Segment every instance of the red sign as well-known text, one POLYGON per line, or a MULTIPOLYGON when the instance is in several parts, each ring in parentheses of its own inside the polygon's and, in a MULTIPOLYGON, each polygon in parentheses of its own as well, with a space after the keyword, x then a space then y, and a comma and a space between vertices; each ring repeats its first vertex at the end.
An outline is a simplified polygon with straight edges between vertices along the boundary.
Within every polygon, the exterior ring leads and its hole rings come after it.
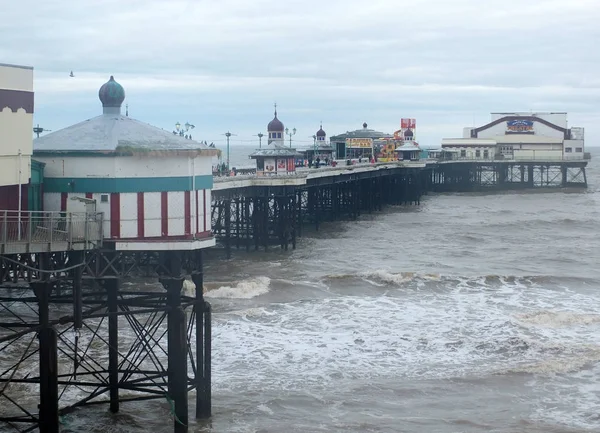
POLYGON ((412 129, 416 128, 416 119, 404 118, 402 118, 401 121, 401 129, 412 129))
POLYGON ((287 171, 290 172, 295 172, 295 162, 293 158, 289 158, 287 161, 287 171))

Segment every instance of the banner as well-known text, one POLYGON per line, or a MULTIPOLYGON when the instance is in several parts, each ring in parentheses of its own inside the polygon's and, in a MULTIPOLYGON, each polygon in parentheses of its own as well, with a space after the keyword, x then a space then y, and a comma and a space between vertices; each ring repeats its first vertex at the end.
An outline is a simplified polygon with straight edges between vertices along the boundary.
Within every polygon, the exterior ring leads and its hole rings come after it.
POLYGON ((275 173, 276 166, 275 165, 275 159, 265 159, 264 162, 264 171, 268 173, 275 173))
POLYGON ((408 118, 402 118, 401 121, 401 129, 415 129, 416 127, 416 119, 408 118))
POLYGON ((369 149, 373 147, 373 139, 369 138, 348 138, 350 139, 346 139, 346 148, 369 148, 369 149))
POLYGON ((285 159, 279 159, 278 157, 277 162, 277 172, 286 172, 287 170, 287 160, 285 159))

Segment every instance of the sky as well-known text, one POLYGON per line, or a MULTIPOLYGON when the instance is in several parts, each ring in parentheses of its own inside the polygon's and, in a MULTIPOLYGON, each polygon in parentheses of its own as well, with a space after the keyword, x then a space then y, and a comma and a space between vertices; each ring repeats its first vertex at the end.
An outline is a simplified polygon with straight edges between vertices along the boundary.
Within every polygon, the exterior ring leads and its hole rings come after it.
POLYGON ((360 128, 364 121, 375 130, 391 133, 400 128, 400 118, 416 118, 416 138, 422 146, 437 147, 442 138, 461 137, 463 127, 483 125, 490 120, 490 112, 537 111, 568 111, 569 125, 585 127, 586 146, 600 145, 600 26, 600 0, 450 0, 279 0, 85 0, 74 2, 51 0, 0 0, 0 62, 34 66, 35 123, 49 130, 57 130, 100 114, 102 109, 97 95, 99 87, 112 75, 124 87, 131 117, 171 131, 176 122, 194 124, 193 138, 224 145, 226 131, 233 132, 232 143, 258 146, 258 133, 265 134, 268 122, 273 118, 273 103, 277 102, 279 118, 287 127, 298 129, 292 139, 295 146, 310 145, 321 121, 328 136, 360 128))

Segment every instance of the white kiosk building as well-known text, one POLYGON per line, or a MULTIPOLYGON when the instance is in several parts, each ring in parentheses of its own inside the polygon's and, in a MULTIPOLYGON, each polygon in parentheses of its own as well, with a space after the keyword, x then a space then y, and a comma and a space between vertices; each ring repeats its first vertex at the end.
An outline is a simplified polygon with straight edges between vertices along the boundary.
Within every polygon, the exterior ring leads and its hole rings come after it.
POLYGON ((210 215, 212 179, 211 158, 217 151, 204 145, 133 119, 120 112, 125 96, 124 88, 111 77, 100 89, 99 96, 104 112, 96 117, 41 137, 34 140, 34 154, 36 159, 46 164, 43 200, 44 210, 65 211, 86 211, 86 205, 93 204, 98 212, 104 212, 105 243, 113 243, 116 251, 165 250, 194 250, 213 246, 215 241, 212 235, 210 215))

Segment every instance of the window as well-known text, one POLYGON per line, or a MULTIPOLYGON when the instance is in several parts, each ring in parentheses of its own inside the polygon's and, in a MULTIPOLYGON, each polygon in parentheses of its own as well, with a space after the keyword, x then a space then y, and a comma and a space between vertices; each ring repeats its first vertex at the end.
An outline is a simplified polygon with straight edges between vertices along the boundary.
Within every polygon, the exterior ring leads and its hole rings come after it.
POLYGON ((583 148, 578 147, 577 149, 576 147, 576 152, 579 153, 583 152, 583 148))
POLYGON ((488 159, 487 158, 489 157, 489 152, 486 148, 484 151, 484 158, 488 159))
POLYGON ((481 155, 481 152, 478 148, 475 153, 475 155, 478 159, 481 155))
POLYGON ((277 138, 281 138, 282 136, 281 132, 278 132, 277 134, 277 138))
POLYGON ((572 153, 572 148, 568 147, 566 148, 565 149, 565 153, 572 153))
POLYGON ((463 148, 460 152, 460 156, 462 157, 466 157, 466 150, 464 149, 463 148))
POLYGON ((108 198, 108 194, 102 194, 100 197, 101 204, 102 203, 107 203, 109 201, 108 198))

